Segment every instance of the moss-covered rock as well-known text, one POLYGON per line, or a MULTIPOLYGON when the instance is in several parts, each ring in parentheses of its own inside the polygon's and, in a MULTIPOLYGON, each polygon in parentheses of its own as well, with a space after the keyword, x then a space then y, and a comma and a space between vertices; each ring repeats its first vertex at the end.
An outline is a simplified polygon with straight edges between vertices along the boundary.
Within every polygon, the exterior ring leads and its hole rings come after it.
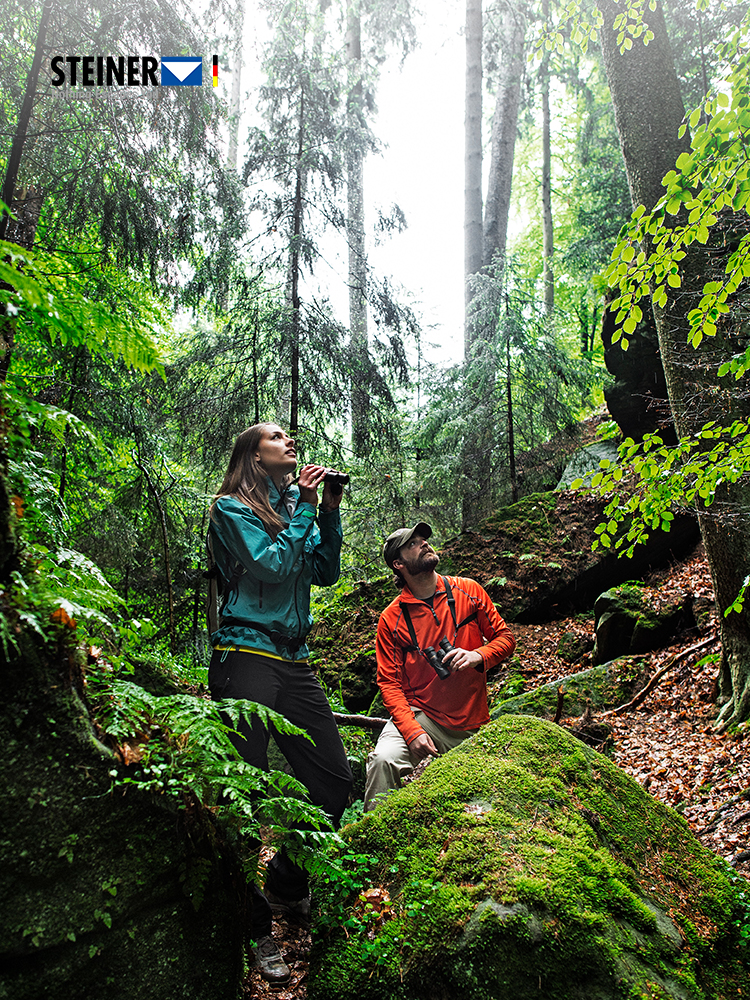
POLYGON ((448 542, 441 551, 440 571, 474 578, 486 589, 507 621, 530 622, 549 616, 590 608, 598 593, 629 578, 639 577, 688 551, 698 540, 697 522, 693 516, 676 516, 670 533, 653 531, 646 545, 637 546, 632 559, 622 559, 600 547, 593 553, 591 547, 597 536, 594 530, 603 517, 604 501, 599 497, 566 491, 532 494, 517 503, 497 511, 477 527, 448 542))
POLYGON ((560 638, 557 650, 558 655, 565 661, 572 664, 582 658, 585 654, 593 649, 594 642, 587 633, 582 633, 574 631, 566 631, 560 638))
POLYGON ((695 625, 689 600, 673 602, 664 607, 657 607, 651 602, 647 593, 635 583, 629 582, 609 589, 600 595, 594 604, 595 630, 596 636, 592 658, 593 664, 600 664, 617 657, 648 652, 668 644, 669 639, 678 631, 695 625))
POLYGON ((349 711, 358 712, 368 709, 378 693, 376 682, 375 636, 379 614, 397 595, 391 577, 357 585, 356 589, 338 598, 335 604, 327 608, 313 629, 308 640, 312 653, 312 662, 328 688, 340 693, 349 711))
POLYGON ((198 806, 179 811, 162 797, 131 788, 126 791, 113 785, 116 761, 96 737, 80 692, 80 673, 68 644, 41 646, 24 641, 22 655, 1 664, 4 694, 0 715, 0 782, 4 791, 0 840, 0 867, 3 873, 0 913, 0 999, 33 1000, 50 997, 83 1000, 104 996, 117 1000, 231 1000, 239 994, 242 975, 243 932, 236 871, 209 814, 198 806))
POLYGON ((682 818, 655 800, 611 762, 549 722, 515 716, 493 722, 460 747, 431 764, 421 778, 397 792, 343 834, 353 851, 377 856, 369 914, 360 897, 338 912, 331 894, 323 896, 307 991, 311 1000, 518 1000, 725 1000, 743 995, 750 975, 733 926, 740 902, 723 863, 699 845, 682 818))
POLYGON ((554 717, 557 707, 560 688, 564 693, 564 715, 569 716, 581 715, 587 708, 610 708, 615 707, 631 699, 643 685, 648 675, 639 659, 623 658, 573 674, 561 680, 544 685, 493 705, 490 712, 492 718, 510 714, 532 715, 542 718, 554 717))

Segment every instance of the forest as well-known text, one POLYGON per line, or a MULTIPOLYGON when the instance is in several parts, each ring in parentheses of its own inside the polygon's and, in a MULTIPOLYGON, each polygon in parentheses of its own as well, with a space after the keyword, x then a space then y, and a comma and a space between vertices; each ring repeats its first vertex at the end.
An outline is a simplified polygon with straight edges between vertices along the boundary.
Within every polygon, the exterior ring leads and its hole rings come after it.
MULTIPOLYGON (((287 997, 633 998, 739 997, 749 984, 748 774, 733 792, 731 820, 745 837, 729 852, 691 834, 720 822, 644 785, 626 747, 637 728, 607 717, 656 682, 665 660, 642 660, 667 647, 679 661, 697 649, 673 707, 703 698, 699 724, 738 762, 750 727, 750 415, 747 295, 750 276, 750 4, 723 0, 336 0, 141 0, 2 0, 0 80, 0 660, 5 681, 0 997, 185 997, 197 1000, 271 995, 247 961, 248 892, 274 843, 288 843, 310 875, 318 908, 311 939, 278 933, 303 955, 287 997), (208 692, 209 516, 238 433, 270 420, 294 438, 298 461, 346 471, 340 579, 312 590, 311 661, 338 721, 356 786, 339 834, 278 757, 268 773, 243 762, 230 739, 245 712, 283 733, 297 731, 279 714, 249 701, 218 711, 208 692), (363 821, 361 777, 384 711, 374 679, 377 617, 395 595, 381 554, 386 535, 420 521, 431 525, 443 572, 477 578, 519 638, 519 652, 490 684, 490 722, 473 750, 448 753, 363 821), (441 50, 461 53, 461 118, 426 104, 424 120, 440 122, 435 148, 411 151, 413 180, 431 194, 431 229, 414 227, 406 201, 382 202, 389 159, 418 129, 399 118, 393 85, 417 58, 441 50), (600 594, 621 584, 649 622, 663 612, 653 569, 693 586, 689 616, 643 649, 631 643, 602 659, 600 594), (547 637, 593 637, 567 664, 528 631, 541 623, 547 637), (463 220, 463 261, 446 284, 443 263, 455 260, 453 215, 463 220), (166 85, 165 71, 202 64, 200 83, 166 85), (507 811, 487 803, 480 776, 509 790, 507 811), (602 693, 571 677, 611 666, 602 693)), ((426 103, 445 64, 421 60, 426 103)))

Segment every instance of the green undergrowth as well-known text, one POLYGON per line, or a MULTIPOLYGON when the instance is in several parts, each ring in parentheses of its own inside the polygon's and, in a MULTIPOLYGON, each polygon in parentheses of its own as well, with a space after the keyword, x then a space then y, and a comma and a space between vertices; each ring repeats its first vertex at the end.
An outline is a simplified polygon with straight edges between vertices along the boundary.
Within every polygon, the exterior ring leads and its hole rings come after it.
POLYGON ((378 891, 368 911, 360 892, 344 903, 336 888, 323 886, 309 990, 311 1000, 332 996, 398 1000, 459 996, 464 1000, 607 998, 667 997, 708 1000, 736 997, 747 976, 736 922, 741 914, 740 897, 723 864, 701 846, 678 815, 653 799, 612 763, 549 722, 514 716, 495 721, 458 749, 431 764, 421 779, 406 786, 342 834, 351 852, 379 859, 370 872, 370 886, 378 891))
POLYGON ((342 699, 351 711, 367 712, 377 695, 375 652, 375 634, 380 613, 398 595, 389 577, 358 585, 354 590, 340 596, 326 606, 323 614, 312 631, 308 641, 311 649, 311 660, 325 685, 330 689, 340 691, 342 699))

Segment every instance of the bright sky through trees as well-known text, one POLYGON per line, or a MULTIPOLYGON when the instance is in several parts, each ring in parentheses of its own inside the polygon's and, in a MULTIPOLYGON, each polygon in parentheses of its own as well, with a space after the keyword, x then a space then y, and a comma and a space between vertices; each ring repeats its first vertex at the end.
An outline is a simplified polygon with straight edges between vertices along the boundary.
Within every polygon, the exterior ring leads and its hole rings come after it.
MULTIPOLYGON (((410 296, 423 321, 424 345, 436 344, 436 351, 427 350, 431 360, 445 362, 459 361, 463 324, 463 106, 464 68, 463 5, 459 0, 433 0, 417 24, 418 48, 400 65, 398 55, 392 55, 384 66, 375 97, 378 113, 372 128, 384 147, 381 156, 368 156, 365 162, 367 246, 371 266, 379 275, 390 276, 410 296), (409 229, 385 238, 376 246, 372 232, 378 208, 387 214, 394 203, 404 211, 409 229)), ((239 140, 244 141, 248 125, 255 120, 258 89, 263 80, 260 64, 263 45, 269 34, 267 14, 256 0, 247 0, 243 80, 244 107, 239 140)), ((327 254, 328 270, 319 266, 317 277, 323 291, 330 296, 340 317, 345 320, 348 298, 345 248, 339 239, 327 254)), ((228 93, 232 83, 227 72, 223 81, 228 93)))

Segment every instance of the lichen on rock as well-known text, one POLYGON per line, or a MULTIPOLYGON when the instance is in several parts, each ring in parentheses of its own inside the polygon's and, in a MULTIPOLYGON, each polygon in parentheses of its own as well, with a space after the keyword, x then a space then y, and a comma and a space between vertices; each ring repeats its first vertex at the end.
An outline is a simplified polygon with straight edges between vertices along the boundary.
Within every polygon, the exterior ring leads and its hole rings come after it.
MULTIPOLYGON (((651 998, 714 1000, 739 996, 749 980, 733 928, 738 900, 724 864, 698 844, 681 817, 653 799, 620 769, 554 724, 529 717, 509 716, 490 724, 460 747, 431 764, 421 778, 391 796, 343 834, 351 849, 380 859, 372 881, 391 900, 388 918, 366 926, 354 922, 345 934, 340 925, 319 936, 313 953, 308 994, 311 1000, 429 1000, 539 1000, 637 1000, 651 998)), ((335 905, 330 891, 319 887, 319 926, 326 926, 326 908, 335 905)))

